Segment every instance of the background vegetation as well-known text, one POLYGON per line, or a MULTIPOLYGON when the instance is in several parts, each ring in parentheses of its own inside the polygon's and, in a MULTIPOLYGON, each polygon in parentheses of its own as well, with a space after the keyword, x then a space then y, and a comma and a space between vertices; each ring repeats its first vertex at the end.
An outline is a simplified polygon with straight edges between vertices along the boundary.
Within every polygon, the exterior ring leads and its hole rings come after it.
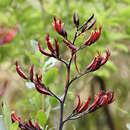
MULTIPOLYGON (((102 35, 99 41, 94 45, 78 54, 78 63, 81 70, 85 68, 91 61, 98 49, 103 52, 107 46, 111 51, 111 59, 101 70, 85 76, 73 84, 69 92, 66 108, 66 112, 71 111, 75 104, 75 94, 79 92, 84 101, 90 95, 94 95, 101 89, 113 90, 115 94, 115 102, 111 105, 79 120, 67 123, 65 129, 74 130, 124 130, 128 129, 130 122, 130 106, 129 102, 130 96, 129 92, 130 90, 129 82, 130 74, 130 62, 129 58, 130 54, 130 47, 129 43, 130 37, 130 0, 72 0, 21 0, 0 0, 0 31, 4 29, 4 37, 10 29, 15 30, 14 38, 9 42, 0 45, 0 89, 6 80, 8 83, 5 94, 1 97, 1 102, 4 101, 12 112, 13 110, 24 119, 37 119, 44 128, 55 129, 58 119, 59 105, 53 98, 41 96, 34 88, 32 84, 28 82, 25 83, 16 73, 14 64, 17 59, 24 70, 27 71, 32 63, 35 64, 35 70, 43 74, 43 79, 46 85, 47 85, 61 97, 64 90, 65 69, 62 64, 51 58, 50 59, 40 54, 37 48, 37 41, 41 40, 44 45, 47 31, 53 39, 55 37, 59 40, 60 46, 60 50, 64 58, 68 58, 65 56, 68 54, 67 50, 61 40, 59 34, 58 36, 52 26, 53 16, 61 17, 70 39, 73 37, 75 30, 72 17, 74 12, 76 11, 80 19, 80 23, 83 23, 93 12, 97 20, 97 25, 101 24, 102 28, 102 35)), ((90 31, 84 36, 82 36, 77 40, 76 45, 82 44, 84 39, 88 38, 90 31)), ((9 112, 8 107, 4 107, 4 118, 9 125, 7 118, 7 112, 9 112)), ((75 65, 72 66, 72 76, 75 72, 75 65)), ((0 43, 3 37, 0 33, 0 43)), ((8 126, 8 128, 13 126, 8 126)))

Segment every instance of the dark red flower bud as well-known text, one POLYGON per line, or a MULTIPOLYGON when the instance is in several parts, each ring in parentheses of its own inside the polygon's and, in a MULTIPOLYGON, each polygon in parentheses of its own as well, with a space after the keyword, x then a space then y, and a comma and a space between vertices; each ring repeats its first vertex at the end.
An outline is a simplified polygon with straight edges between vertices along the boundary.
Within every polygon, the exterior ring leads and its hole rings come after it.
POLYGON ((16 60, 16 70, 17 72, 22 78, 27 79, 29 79, 27 77, 22 71, 18 65, 18 62, 16 60))
POLYGON ((40 41, 39 40, 38 45, 39 51, 43 54, 47 56, 52 56, 52 54, 47 52, 42 49, 40 41))
POLYGON ((30 71, 30 80, 33 81, 33 77, 34 73, 33 72, 34 64, 32 64, 30 71))
POLYGON ((63 41, 71 50, 76 51, 77 49, 77 47, 70 43, 71 42, 65 41, 63 38, 63 41))
POLYGON ((114 92, 107 92, 107 96, 108 104, 112 103, 114 100, 114 92))
POLYGON ((88 19, 87 22, 89 22, 93 19, 94 15, 93 13, 88 19))
POLYGON ((85 111, 88 107, 89 104, 91 100, 91 97, 89 97, 87 101, 86 101, 84 105, 82 105, 81 109, 80 107, 79 113, 81 113, 85 111))
POLYGON ((52 43, 50 41, 49 34, 46 35, 46 39, 47 45, 49 50, 53 53, 55 52, 55 48, 54 50, 52 43))
POLYGON ((106 63, 110 56, 110 51, 108 49, 106 52, 106 56, 104 57, 102 57, 101 65, 104 65, 106 63))
POLYGON ((25 120, 25 125, 32 129, 36 128, 35 127, 32 123, 32 121, 31 120, 27 121, 29 120, 25 120))
POLYGON ((38 76, 38 74, 36 74, 36 79, 34 80, 40 84, 42 80, 42 75, 38 76))
POLYGON ((40 86, 35 84, 35 87, 39 93, 47 95, 51 95, 50 96, 52 95, 48 92, 44 90, 46 89, 40 87, 40 86))
POLYGON ((96 17, 90 24, 87 28, 87 30, 90 30, 96 22, 96 17))
POLYGON ((76 12, 74 12, 73 17, 73 21, 77 28, 79 25, 79 19, 77 17, 76 12))
POLYGON ((77 94, 78 99, 78 103, 76 107, 73 111, 73 113, 78 112, 82 105, 80 98, 79 94, 78 96, 77 94))
POLYGON ((55 47, 56 53, 56 57, 59 57, 59 45, 56 39, 55 40, 55 47))
POLYGON ((17 122, 22 122, 20 117, 16 117, 15 114, 14 110, 11 114, 11 115, 12 122, 19 121, 17 122))

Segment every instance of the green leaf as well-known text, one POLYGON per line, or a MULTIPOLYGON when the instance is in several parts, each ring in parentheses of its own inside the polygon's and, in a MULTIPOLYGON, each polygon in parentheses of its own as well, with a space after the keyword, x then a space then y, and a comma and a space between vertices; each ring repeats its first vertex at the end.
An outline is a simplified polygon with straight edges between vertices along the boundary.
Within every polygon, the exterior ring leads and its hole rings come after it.
POLYGON ((44 114, 43 110, 39 110, 37 113, 36 118, 39 124, 44 127, 47 121, 47 117, 45 113, 44 114))
POLYGON ((10 130, 17 130, 19 123, 17 122, 13 123, 12 124, 10 130))
POLYGON ((58 72, 57 68, 53 68, 49 70, 45 73, 44 78, 44 83, 47 85, 51 83, 53 83, 53 82, 56 78, 58 74, 58 72))

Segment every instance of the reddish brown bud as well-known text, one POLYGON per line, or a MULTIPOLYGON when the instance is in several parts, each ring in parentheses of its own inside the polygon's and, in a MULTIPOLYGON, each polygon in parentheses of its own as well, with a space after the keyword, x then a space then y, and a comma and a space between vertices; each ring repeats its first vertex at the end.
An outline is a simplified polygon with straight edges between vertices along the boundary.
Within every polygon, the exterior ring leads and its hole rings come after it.
POLYGON ((47 56, 52 56, 52 54, 47 52, 42 49, 40 41, 39 40, 38 45, 39 51, 43 54, 47 56))
POLYGON ((32 64, 30 71, 30 80, 33 81, 33 74, 34 76, 33 72, 34 64, 32 64))
POLYGON ((71 50, 76 51, 77 50, 76 46, 75 46, 69 42, 64 40, 63 38, 63 41, 71 50))
POLYGON ((96 17, 90 24, 87 28, 87 30, 90 30, 96 22, 96 17))
POLYGON ((44 90, 46 89, 42 88, 39 86, 35 84, 35 87, 39 93, 47 95, 50 95, 50 93, 44 90))
POLYGON ((55 38, 55 43, 56 53, 56 57, 59 57, 59 45, 56 39, 55 38))
POLYGON ((80 98, 79 94, 78 96, 77 94, 78 99, 78 103, 76 107, 73 111, 73 113, 78 112, 82 105, 80 98))
POLYGON ((18 65, 18 62, 16 60, 16 70, 17 72, 22 78, 27 79, 29 79, 27 77, 22 71, 18 65))
POLYGON ((110 56, 110 51, 108 49, 106 52, 106 56, 104 57, 102 57, 101 65, 104 65, 106 63, 110 56))
POLYGON ((41 83, 42 79, 42 75, 40 76, 39 77, 37 73, 36 75, 36 77, 35 81, 39 83, 41 83))
POLYGON ((85 111, 88 107, 89 104, 91 100, 91 97, 89 97, 87 101, 86 101, 84 105, 82 105, 81 109, 80 107, 79 113, 81 113, 85 111))
POLYGON ((93 13, 88 19, 87 22, 89 22, 93 19, 94 15, 93 13))
POLYGON ((46 40, 48 48, 53 54, 55 51, 51 42, 50 41, 49 34, 46 35, 46 40))
POLYGON ((11 116, 12 122, 16 122, 15 121, 21 122, 21 118, 20 117, 16 117, 15 114, 14 110, 11 114, 11 116))
POLYGON ((79 25, 79 19, 77 19, 76 12, 74 12, 73 17, 73 21, 77 28, 79 25))

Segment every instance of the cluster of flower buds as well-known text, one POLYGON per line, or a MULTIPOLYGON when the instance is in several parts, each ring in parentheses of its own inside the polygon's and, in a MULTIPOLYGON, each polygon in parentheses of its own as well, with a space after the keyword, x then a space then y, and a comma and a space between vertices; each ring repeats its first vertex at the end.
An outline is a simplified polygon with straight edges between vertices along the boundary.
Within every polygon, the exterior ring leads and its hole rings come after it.
POLYGON ((38 43, 38 47, 40 52, 45 55, 48 56, 53 56, 59 58, 59 45, 56 39, 55 40, 55 47, 54 49, 53 45, 50 40, 49 35, 48 33, 46 37, 46 42, 49 50, 50 50, 51 53, 49 53, 45 51, 42 49, 40 41, 38 43))
POLYGON ((94 71, 98 69, 103 65, 106 63, 110 56, 110 52, 108 49, 106 52, 106 56, 102 57, 100 53, 101 52, 98 52, 98 56, 95 56, 94 60, 92 61, 90 65, 89 64, 86 70, 88 72, 94 71))
POLYGON ((95 30, 92 32, 90 37, 85 41, 85 45, 89 46, 94 43, 100 38, 101 32, 102 30, 100 24, 99 27, 99 31, 96 30, 96 24, 95 26, 95 30))
POLYGON ((18 118, 15 114, 15 112, 12 112, 11 114, 11 118, 13 123, 17 121, 19 124, 19 128, 21 128, 21 130, 42 130, 42 129, 37 121, 36 120, 34 125, 31 120, 25 120, 25 122, 22 122, 21 118, 18 116, 18 118))
POLYGON ((38 74, 35 75, 35 79, 34 76, 34 70, 33 72, 34 65, 31 66, 29 73, 29 77, 25 75, 25 74, 20 68, 17 61, 16 62, 16 70, 19 75, 24 79, 26 80, 30 80, 31 82, 35 84, 35 87, 38 92, 42 94, 48 95, 52 96, 51 95, 47 90, 47 88, 42 82, 42 75, 38 76, 38 74))
POLYGON ((104 106, 105 105, 112 103, 114 100, 114 93, 109 91, 108 92, 100 91, 98 95, 98 96, 95 97, 94 102, 90 105, 89 106, 91 99, 91 97, 89 97, 87 101, 84 103, 81 102, 79 94, 78 97, 78 103, 76 107, 73 111, 73 114, 78 114, 83 112, 88 113, 92 112, 98 109, 99 108, 104 106))
POLYGON ((0 27, 0 45, 3 45, 9 43, 13 40, 16 35, 17 31, 17 29, 7 29, 7 27, 3 26, 4 27, 0 27))
POLYGON ((60 17, 58 21, 56 20, 56 16, 54 16, 54 19, 53 26, 56 31, 57 32, 65 38, 67 39, 67 33, 63 26, 65 25, 61 23, 61 19, 60 17))

